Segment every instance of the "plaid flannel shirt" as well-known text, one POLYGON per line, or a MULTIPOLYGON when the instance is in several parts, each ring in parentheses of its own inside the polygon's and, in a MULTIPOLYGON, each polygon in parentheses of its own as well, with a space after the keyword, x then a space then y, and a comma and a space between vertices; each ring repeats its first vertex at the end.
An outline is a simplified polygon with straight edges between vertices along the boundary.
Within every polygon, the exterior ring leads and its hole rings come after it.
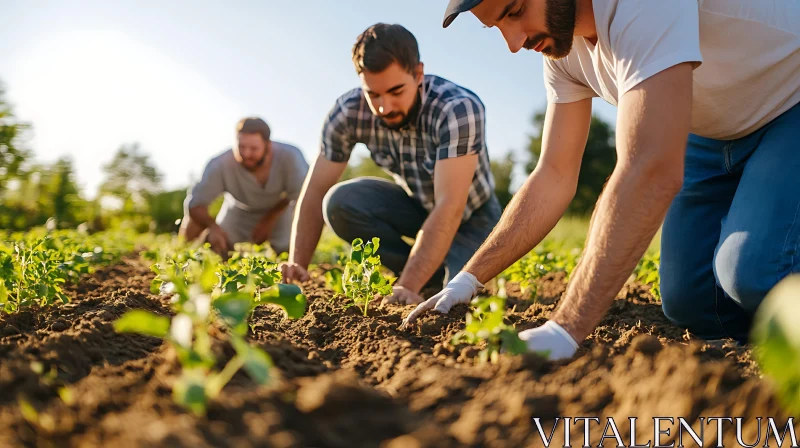
POLYGON ((368 148, 375 163, 393 176, 394 180, 412 197, 420 201, 423 207, 430 212, 435 206, 434 185, 434 169, 437 161, 471 154, 478 154, 479 160, 470 188, 467 203, 461 219, 465 221, 494 194, 495 183, 491 170, 485 138, 485 109, 480 99, 472 92, 445 79, 434 75, 426 75, 421 87, 422 102, 418 117, 402 129, 394 130, 387 127, 370 110, 361 88, 353 89, 337 99, 324 124, 321 141, 321 150, 326 159, 335 162, 347 162, 355 144, 362 143, 368 148))

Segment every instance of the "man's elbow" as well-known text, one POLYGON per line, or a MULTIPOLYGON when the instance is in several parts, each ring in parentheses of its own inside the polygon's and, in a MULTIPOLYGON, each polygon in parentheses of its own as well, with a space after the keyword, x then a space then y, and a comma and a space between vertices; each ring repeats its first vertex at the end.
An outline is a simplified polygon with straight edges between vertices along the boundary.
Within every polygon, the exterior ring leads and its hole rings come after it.
POLYGON ((445 198, 437 200, 434 210, 438 212, 438 214, 451 220, 460 221, 466 207, 467 199, 466 197, 464 198, 445 198))
POLYGON ((663 200, 670 201, 679 193, 682 188, 684 179, 684 174, 683 165, 678 163, 652 163, 647 166, 639 167, 636 174, 638 188, 648 191, 653 200, 663 200))

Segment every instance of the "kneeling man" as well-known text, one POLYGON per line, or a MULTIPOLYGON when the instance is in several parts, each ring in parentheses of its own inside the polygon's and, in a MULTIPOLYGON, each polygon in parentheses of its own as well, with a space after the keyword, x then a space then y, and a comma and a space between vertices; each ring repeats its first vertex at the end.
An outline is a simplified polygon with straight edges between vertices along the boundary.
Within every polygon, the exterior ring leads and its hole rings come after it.
POLYGON ((308 170, 308 165, 299 148, 270 140, 270 127, 261 118, 244 118, 237 125, 237 145, 214 158, 208 163, 200 181, 190 188, 185 203, 185 214, 179 235, 189 241, 202 237, 211 244, 214 251, 224 256, 239 242, 262 244, 268 241, 273 250, 279 254, 288 251, 294 205, 308 170), (208 209, 210 203, 223 194, 225 198, 216 219, 210 216, 208 209))
POLYGON ((313 167, 299 200, 288 264, 284 266, 284 281, 308 279, 307 268, 319 239, 324 221, 344 240, 380 238, 379 254, 384 265, 400 274, 392 295, 386 302, 421 303, 420 292, 427 287, 439 289, 463 266, 489 234, 501 215, 501 208, 494 192, 494 184, 485 139, 485 112, 483 104, 473 92, 441 77, 424 74, 416 39, 409 31, 399 25, 376 24, 361 34, 353 49, 353 62, 361 80, 361 87, 350 91, 337 99, 324 125, 320 154, 313 167), (375 162, 394 177, 394 182, 373 178, 360 178, 335 185, 343 172, 356 143, 365 143, 375 162), (402 237, 416 238, 412 247, 402 237))

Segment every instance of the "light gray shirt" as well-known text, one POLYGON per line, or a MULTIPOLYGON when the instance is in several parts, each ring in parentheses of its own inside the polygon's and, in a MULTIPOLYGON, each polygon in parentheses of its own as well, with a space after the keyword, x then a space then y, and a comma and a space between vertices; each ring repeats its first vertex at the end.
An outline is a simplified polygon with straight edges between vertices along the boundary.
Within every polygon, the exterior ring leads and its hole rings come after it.
POLYGON ((233 207, 249 212, 264 214, 272 208, 284 197, 295 201, 298 197, 309 168, 300 150, 294 146, 272 141, 273 160, 268 179, 265 185, 260 184, 253 173, 241 166, 234 156, 233 151, 229 149, 212 159, 207 165, 200 181, 192 187, 187 198, 188 209, 198 206, 207 206, 222 194, 227 192, 223 207, 233 207))
MULTIPOLYGON (((267 183, 262 186, 253 174, 237 162, 231 148, 209 161, 199 182, 190 188, 185 203, 187 214, 189 209, 199 206, 207 206, 221 195, 225 195, 224 201, 216 220, 230 235, 232 239, 244 241, 248 239, 253 227, 264 215, 284 198, 297 201, 309 167, 301 151, 293 145, 272 141, 273 158, 267 183)), ((280 220, 277 231, 282 234, 285 230, 285 224, 291 224, 292 206, 284 219, 280 220)))

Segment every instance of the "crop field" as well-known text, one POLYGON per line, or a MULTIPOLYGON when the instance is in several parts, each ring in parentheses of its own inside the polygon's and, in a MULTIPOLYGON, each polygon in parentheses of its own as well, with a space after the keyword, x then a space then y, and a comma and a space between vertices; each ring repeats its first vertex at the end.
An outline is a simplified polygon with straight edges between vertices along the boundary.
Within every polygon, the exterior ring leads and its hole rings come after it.
MULTIPOLYGON (((181 247, 168 239, 119 232, 88 235, 73 231, 0 234, 0 447, 12 446, 339 447, 543 446, 537 423, 548 436, 555 424, 552 446, 565 446, 565 434, 557 419, 593 416, 603 423, 572 424, 569 434, 572 446, 599 446, 608 418, 615 418, 626 446, 632 437, 629 418, 638 418, 636 442, 645 446, 654 437, 654 416, 681 417, 699 433, 704 428, 703 446, 717 446, 716 424, 706 424, 704 416, 738 416, 742 439, 751 445, 759 436, 763 447, 766 423, 757 419, 771 417, 783 431, 798 399, 798 359, 779 329, 760 350, 726 341, 705 342, 672 325, 661 312, 658 285, 658 251, 648 251, 602 322, 570 361, 549 362, 519 346, 518 331, 542 325, 557 305, 581 253, 581 241, 568 238, 549 239, 493 281, 472 306, 459 305, 447 315, 428 313, 405 329, 400 325, 413 306, 381 305, 380 296, 391 291, 393 275, 380 266, 379 241, 354 241, 313 266, 312 279, 301 285, 281 284, 280 259, 264 247, 243 247, 225 262, 206 248, 181 247), (779 369, 766 355, 783 350, 779 369)), ((661 443, 679 445, 677 420, 663 437, 661 443)), ((736 446, 737 431, 726 431, 725 446, 736 446)), ((605 446, 618 446, 609 430, 605 446)), ((685 431, 683 445, 697 446, 685 431)))

